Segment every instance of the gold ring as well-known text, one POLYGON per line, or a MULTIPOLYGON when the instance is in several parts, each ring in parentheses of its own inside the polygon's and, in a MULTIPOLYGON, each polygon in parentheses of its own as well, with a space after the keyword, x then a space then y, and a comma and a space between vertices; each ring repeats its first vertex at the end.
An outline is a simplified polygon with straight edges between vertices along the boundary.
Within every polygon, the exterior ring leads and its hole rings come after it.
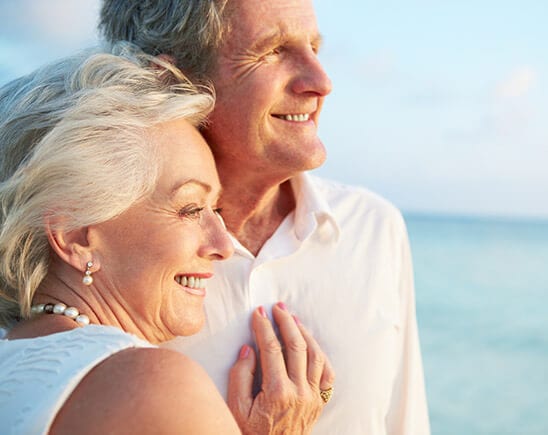
POLYGON ((324 403, 328 403, 332 396, 333 392, 333 387, 331 387, 329 388, 324 390, 320 390, 320 395, 324 403))

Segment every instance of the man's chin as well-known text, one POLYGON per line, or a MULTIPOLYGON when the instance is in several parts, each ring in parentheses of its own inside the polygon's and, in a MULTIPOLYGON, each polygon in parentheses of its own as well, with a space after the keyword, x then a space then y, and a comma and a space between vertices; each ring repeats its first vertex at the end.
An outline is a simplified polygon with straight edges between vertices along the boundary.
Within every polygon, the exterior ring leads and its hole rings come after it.
POLYGON ((306 167, 302 170, 312 170, 316 169, 320 167, 324 164, 327 159, 327 152, 322 142, 318 140, 318 144, 314 146, 314 148, 306 157, 306 167))

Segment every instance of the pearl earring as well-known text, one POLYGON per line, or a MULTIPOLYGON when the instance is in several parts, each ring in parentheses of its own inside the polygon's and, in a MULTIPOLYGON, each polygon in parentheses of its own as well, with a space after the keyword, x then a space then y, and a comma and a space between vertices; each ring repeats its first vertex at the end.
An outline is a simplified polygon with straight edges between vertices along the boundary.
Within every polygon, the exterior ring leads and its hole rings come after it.
POLYGON ((93 280, 91 268, 93 267, 93 262, 89 260, 86 264, 86 269, 84 273, 84 276, 82 280, 83 284, 87 286, 91 285, 93 282, 93 280))

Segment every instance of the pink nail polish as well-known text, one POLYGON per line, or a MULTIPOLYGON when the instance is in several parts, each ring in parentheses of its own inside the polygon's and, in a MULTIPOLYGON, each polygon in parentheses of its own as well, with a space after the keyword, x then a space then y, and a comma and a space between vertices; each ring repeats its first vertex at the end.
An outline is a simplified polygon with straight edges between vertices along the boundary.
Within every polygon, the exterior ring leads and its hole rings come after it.
POLYGON ((239 359, 243 359, 247 358, 250 352, 250 347, 247 345, 243 345, 240 351, 239 358, 239 359))
POLYGON ((291 316, 294 318, 295 323, 299 326, 303 325, 302 324, 299 318, 295 315, 291 316))
POLYGON ((284 302, 281 302, 281 301, 277 303, 277 306, 281 309, 285 311, 287 311, 287 307, 284 302))
POLYGON ((265 310, 263 306, 260 306, 258 309, 261 316, 267 318, 267 315, 265 310))

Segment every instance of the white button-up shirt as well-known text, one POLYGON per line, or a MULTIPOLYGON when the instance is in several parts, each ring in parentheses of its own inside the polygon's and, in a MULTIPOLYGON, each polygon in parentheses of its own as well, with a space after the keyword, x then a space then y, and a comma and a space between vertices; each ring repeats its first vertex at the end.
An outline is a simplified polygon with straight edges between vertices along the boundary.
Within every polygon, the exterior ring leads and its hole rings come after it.
POLYGON ((217 263, 215 276, 208 285, 205 305, 207 321, 202 331, 193 337, 181 337, 165 344, 194 358, 204 366, 222 393, 226 396, 228 373, 243 343, 254 344, 250 326, 250 312, 261 304, 267 308, 282 300, 311 332, 331 361, 336 375, 334 393, 314 429, 313 434, 430 434, 416 319, 412 268, 406 227, 399 211, 386 201, 364 189, 341 185, 304 174, 291 181, 296 198, 296 209, 289 214, 256 257, 234 239, 235 253, 229 260, 217 263))

